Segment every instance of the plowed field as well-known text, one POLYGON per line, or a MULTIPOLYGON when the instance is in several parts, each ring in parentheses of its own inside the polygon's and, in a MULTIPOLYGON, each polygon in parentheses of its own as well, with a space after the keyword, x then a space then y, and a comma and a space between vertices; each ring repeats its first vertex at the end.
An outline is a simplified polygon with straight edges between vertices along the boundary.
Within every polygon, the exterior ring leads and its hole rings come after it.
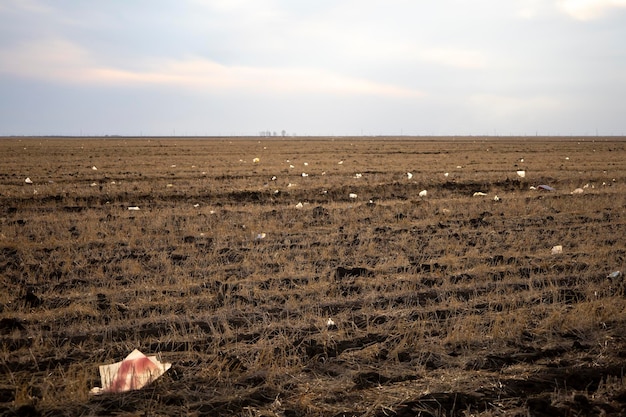
POLYGON ((626 141, 621 138, 466 138, 151 138, 8 138, 0 140, 0 415, 145 415, 330 416, 626 416, 626 306, 624 272, 626 265, 626 141), (100 386, 98 366, 119 361, 136 348, 173 365, 164 375, 139 391, 90 395, 90 389, 100 386))

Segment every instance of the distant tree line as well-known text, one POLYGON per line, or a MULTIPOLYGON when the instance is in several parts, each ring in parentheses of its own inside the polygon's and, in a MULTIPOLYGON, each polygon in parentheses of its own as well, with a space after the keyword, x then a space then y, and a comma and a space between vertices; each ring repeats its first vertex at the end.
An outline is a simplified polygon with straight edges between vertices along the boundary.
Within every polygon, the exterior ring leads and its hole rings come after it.
MULTIPOLYGON (((264 137, 274 137, 279 136, 279 135, 276 131, 272 131, 269 130, 265 131, 261 131, 259 132, 259 136, 264 137)), ((283 129, 280 133, 280 137, 281 136, 284 137, 288 136, 288 135, 287 131, 283 129)), ((295 136, 296 135, 292 133, 291 136, 295 136)))

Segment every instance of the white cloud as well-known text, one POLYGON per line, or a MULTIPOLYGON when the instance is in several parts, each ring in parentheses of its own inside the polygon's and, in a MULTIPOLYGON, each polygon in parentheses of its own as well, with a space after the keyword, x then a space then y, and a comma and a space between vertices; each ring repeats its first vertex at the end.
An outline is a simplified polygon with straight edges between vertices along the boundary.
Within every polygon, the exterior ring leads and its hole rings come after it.
POLYGON ((485 54, 480 51, 475 50, 452 48, 426 48, 418 54, 422 60, 446 66, 468 69, 474 69, 485 68, 487 64, 487 60, 485 54))
POLYGON ((599 18, 605 16, 613 10, 613 9, 626 7, 626 0, 558 0, 557 3, 559 8, 564 12, 575 19, 584 21, 599 18))
POLYGON ((170 59, 154 59, 143 64, 143 68, 131 70, 98 63, 96 58, 83 48, 66 40, 60 39, 49 39, 43 41, 22 43, 10 50, 0 51, 0 72, 17 76, 68 83, 82 83, 124 85, 153 85, 186 87, 193 91, 233 92, 242 91, 281 94, 316 93, 341 95, 348 94, 400 97, 417 97, 422 95, 421 91, 345 75, 328 70, 313 68, 244 66, 240 65, 227 66, 202 57, 192 57, 180 60, 170 59))

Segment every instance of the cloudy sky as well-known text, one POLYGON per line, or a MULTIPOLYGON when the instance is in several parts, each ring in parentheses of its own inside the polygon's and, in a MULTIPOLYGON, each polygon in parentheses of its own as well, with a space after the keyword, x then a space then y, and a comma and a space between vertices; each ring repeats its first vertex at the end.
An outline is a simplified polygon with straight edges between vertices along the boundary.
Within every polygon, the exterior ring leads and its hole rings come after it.
POLYGON ((300 135, 626 135, 626 0, 139 0, 0 0, 0 135, 256 135, 265 130, 300 135))

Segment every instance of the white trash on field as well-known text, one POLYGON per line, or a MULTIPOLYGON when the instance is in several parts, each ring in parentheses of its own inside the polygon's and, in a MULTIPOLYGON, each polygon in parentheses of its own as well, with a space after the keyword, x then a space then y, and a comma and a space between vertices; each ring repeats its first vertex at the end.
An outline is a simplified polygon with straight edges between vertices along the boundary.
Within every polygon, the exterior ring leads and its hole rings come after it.
POLYGON ((562 245, 555 245, 557 246, 553 246, 551 250, 551 254, 554 255, 562 254, 563 250, 563 249, 562 245))
POLYGON ((95 387, 90 390, 91 394, 99 395, 105 393, 120 393, 140 389, 152 382, 164 374, 167 370, 171 368, 171 363, 163 363, 155 356, 147 356, 135 348, 123 361, 108 365, 100 365, 99 369, 102 387, 95 387))
POLYGON ((426 197, 428 193, 427 190, 424 190, 420 191, 418 195, 420 196, 418 197, 426 197))

